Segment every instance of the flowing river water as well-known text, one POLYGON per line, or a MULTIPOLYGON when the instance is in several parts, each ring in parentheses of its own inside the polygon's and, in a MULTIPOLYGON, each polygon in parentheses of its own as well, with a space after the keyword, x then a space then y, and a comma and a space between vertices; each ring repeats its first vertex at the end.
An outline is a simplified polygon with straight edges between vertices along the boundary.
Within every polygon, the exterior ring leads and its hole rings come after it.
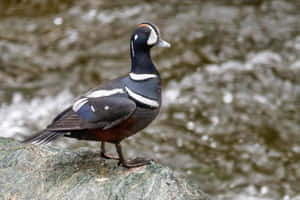
MULTIPOLYGON (((81 1, 77 0, 16 0, 8 1, 2 0, 0 6, 0 136, 11 137, 21 140, 46 126, 54 116, 71 103, 75 97, 111 78, 112 79, 127 73, 130 67, 129 46, 130 35, 137 24, 147 21, 157 24, 160 28, 162 37, 173 45, 170 49, 152 49, 152 56, 161 74, 163 81, 163 105, 159 117, 147 129, 123 142, 128 157, 139 155, 152 157, 157 161, 172 168, 178 173, 191 177, 201 188, 216 199, 229 200, 267 200, 271 199, 300 200, 300 117, 300 1, 284 0, 245 0, 155 1, 120 0, 116 1, 94 0, 81 1)), ((64 139, 52 144, 62 148, 73 148, 84 147, 99 151, 99 143, 76 142, 70 139, 64 139)))

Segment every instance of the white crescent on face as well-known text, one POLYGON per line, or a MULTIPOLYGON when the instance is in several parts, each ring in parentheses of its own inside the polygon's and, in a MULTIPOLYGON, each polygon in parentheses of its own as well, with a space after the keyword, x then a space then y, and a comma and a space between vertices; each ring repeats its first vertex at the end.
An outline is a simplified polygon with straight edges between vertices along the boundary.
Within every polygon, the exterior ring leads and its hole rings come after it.
POLYGON ((158 36, 155 30, 150 26, 148 26, 151 31, 147 41, 148 46, 149 45, 153 45, 158 42, 158 36))
POLYGON ((159 42, 159 30, 155 25, 151 25, 146 23, 141 23, 143 24, 140 24, 136 27, 145 27, 149 29, 150 29, 150 33, 147 40, 147 45, 152 46, 150 45, 154 45, 159 42))

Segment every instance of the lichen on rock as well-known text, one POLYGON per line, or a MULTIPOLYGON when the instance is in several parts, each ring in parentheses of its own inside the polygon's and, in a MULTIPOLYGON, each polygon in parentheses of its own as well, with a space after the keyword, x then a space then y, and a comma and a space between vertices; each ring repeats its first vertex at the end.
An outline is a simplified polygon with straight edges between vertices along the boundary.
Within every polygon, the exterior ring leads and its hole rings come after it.
POLYGON ((162 166, 154 162, 149 165, 137 168, 128 169, 117 165, 116 161, 101 159, 97 152, 92 151, 85 149, 70 151, 66 149, 58 149, 45 146, 25 145, 11 139, 0 138, 0 199, 16 199, 20 200, 24 199, 70 199, 74 200, 78 199, 125 200, 133 200, 137 199, 150 200, 206 200, 210 198, 197 187, 184 178, 178 177, 167 167, 162 166))

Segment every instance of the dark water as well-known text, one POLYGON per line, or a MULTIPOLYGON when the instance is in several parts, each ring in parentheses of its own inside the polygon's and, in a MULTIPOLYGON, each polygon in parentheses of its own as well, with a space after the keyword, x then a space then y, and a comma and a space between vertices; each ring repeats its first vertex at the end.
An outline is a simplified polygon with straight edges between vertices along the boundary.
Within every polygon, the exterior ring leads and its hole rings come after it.
MULTIPOLYGON (((0 1, 0 136, 22 138, 46 126, 56 114, 72 102, 75 97, 106 80, 115 78, 128 72, 130 64, 129 55, 129 38, 136 24, 146 21, 152 22, 160 26, 162 37, 173 45, 171 49, 153 49, 152 54, 163 79, 163 107, 159 117, 152 125, 136 136, 124 141, 128 156, 141 155, 150 156, 180 173, 185 174, 197 181, 200 187, 217 199, 240 199, 267 200, 272 199, 295 200, 300 199, 300 88, 300 2, 289 0, 268 1, 250 0, 220 1, 216 0, 204 1, 107 1, 94 0, 82 1, 71 0, 20 1, 0 1)), ((64 146, 61 148, 75 148, 88 145, 98 150, 98 144, 64 140, 53 144, 64 146)))

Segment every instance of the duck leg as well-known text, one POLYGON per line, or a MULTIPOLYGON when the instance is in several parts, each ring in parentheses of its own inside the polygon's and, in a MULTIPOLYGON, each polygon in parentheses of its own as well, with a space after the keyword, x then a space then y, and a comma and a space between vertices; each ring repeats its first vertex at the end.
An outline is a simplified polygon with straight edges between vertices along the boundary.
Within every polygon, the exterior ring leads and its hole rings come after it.
POLYGON ((117 156, 112 155, 106 152, 105 147, 105 142, 101 142, 101 157, 108 159, 120 160, 118 159, 121 159, 117 156))
POLYGON ((116 143, 118 144, 114 144, 116 145, 116 149, 120 159, 119 161, 119 165, 121 163, 124 167, 131 168, 143 166, 149 164, 152 160, 153 159, 141 158, 140 157, 130 160, 125 160, 123 155, 122 150, 120 143, 116 143))

